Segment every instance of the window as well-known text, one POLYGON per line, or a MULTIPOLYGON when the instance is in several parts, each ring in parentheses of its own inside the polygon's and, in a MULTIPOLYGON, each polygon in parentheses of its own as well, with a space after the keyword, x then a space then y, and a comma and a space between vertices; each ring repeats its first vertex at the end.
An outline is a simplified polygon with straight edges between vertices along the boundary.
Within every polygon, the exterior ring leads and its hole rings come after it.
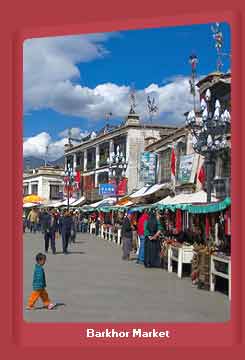
POLYGON ((59 185, 50 185, 50 200, 56 200, 60 199, 60 189, 59 185))
POLYGON ((95 169, 96 165, 96 149, 94 148, 90 148, 92 149, 88 149, 87 154, 87 170, 91 170, 95 169))
POLYGON ((117 147, 119 146, 120 152, 122 152, 124 157, 126 157, 126 150, 127 140, 126 136, 121 136, 114 138, 114 153, 118 152, 117 151, 117 147))
POLYGON ((38 194, 38 184, 32 184, 31 187, 31 194, 36 195, 38 194))
POLYGON ((77 155, 77 167, 79 167, 83 172, 84 166, 84 153, 82 152, 78 152, 77 155))
POLYGON ((226 149, 222 155, 222 162, 221 177, 224 177, 229 178, 231 175, 231 161, 230 152, 230 148, 226 149))
POLYGON ((168 182, 171 180, 171 150, 170 148, 160 153, 159 159, 160 169, 160 173, 161 183, 168 182))
POLYGON ((98 178, 97 182, 98 180, 98 185, 101 184, 103 184, 108 183, 109 179, 108 172, 103 172, 98 174, 98 178))
POLYGON ((27 196, 29 193, 29 185, 27 184, 23 186, 23 196, 27 196))
POLYGON ((109 143, 107 143, 109 142, 105 143, 101 145, 100 144, 99 151, 99 164, 100 166, 104 166, 107 165, 107 159, 109 156, 109 143))

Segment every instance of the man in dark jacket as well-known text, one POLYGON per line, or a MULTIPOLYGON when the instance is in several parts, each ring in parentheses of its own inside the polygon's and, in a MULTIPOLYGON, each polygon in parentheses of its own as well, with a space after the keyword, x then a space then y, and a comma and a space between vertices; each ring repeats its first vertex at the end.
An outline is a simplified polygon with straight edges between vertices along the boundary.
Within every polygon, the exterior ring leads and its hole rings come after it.
POLYGON ((122 225, 122 244, 123 244, 122 248, 123 252, 122 259, 125 260, 129 260, 130 256, 130 253, 132 249, 132 227, 130 219, 131 217, 131 213, 129 212, 125 214, 122 225))
POLYGON ((62 239, 63 253, 66 254, 69 252, 67 250, 68 246, 69 240, 71 236, 71 230, 73 226, 73 220, 68 210, 65 210, 62 217, 61 222, 61 229, 62 239))
POLYGON ((44 233, 45 247, 45 251, 47 254, 49 247, 49 243, 51 243, 51 247, 53 254, 56 254, 55 235, 56 230, 57 226, 57 220, 55 216, 54 212, 50 211, 50 212, 45 211, 42 216, 42 225, 44 233))

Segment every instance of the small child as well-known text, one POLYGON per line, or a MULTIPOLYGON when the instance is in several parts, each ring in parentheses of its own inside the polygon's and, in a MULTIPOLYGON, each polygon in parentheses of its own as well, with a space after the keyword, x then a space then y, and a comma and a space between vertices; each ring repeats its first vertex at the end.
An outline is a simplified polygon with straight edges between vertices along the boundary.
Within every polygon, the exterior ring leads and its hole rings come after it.
POLYGON ((46 261, 46 255, 42 254, 43 253, 38 253, 36 256, 36 262, 33 277, 33 284, 32 282, 33 290, 28 301, 28 306, 25 308, 28 310, 33 310, 35 304, 39 297, 41 298, 43 302, 45 307, 50 310, 54 308, 56 304, 52 304, 50 301, 48 294, 45 288, 46 288, 46 284, 45 273, 43 267, 46 261))

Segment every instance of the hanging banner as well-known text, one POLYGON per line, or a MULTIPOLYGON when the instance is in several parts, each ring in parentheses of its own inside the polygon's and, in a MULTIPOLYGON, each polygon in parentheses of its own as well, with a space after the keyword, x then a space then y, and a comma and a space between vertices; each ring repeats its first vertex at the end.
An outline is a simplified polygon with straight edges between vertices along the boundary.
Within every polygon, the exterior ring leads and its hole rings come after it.
POLYGON ((125 196, 123 195, 127 194, 127 183, 128 179, 125 177, 121 179, 118 185, 117 190, 117 195, 121 196, 125 196))
POLYGON ((86 175, 88 176, 83 176, 83 190, 85 191, 89 191, 94 189, 95 188, 94 179, 94 175, 86 175))
POLYGON ((193 172, 193 166, 195 154, 189 154, 191 155, 186 155, 180 156, 179 170, 178 175, 178 182, 182 184, 185 183, 190 183, 194 181, 192 174, 193 172))
POLYGON ((157 163, 158 156, 156 153, 148 152, 142 152, 140 155, 140 181, 144 183, 145 184, 154 184, 156 183, 157 163))

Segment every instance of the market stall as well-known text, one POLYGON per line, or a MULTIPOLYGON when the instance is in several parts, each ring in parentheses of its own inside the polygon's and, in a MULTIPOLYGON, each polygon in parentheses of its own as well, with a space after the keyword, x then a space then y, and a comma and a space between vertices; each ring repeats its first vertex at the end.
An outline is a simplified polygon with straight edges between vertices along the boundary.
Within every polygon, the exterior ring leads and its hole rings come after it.
POLYGON ((161 254, 162 262, 167 265, 168 271, 172 271, 174 261, 177 265, 177 275, 181 278, 183 264, 192 264, 191 274, 193 282, 200 288, 210 289, 210 278, 211 256, 222 244, 222 240, 225 235, 224 227, 225 225, 225 213, 230 206, 230 199, 228 198, 220 202, 216 198, 212 198, 212 203, 206 203, 206 192, 201 192, 192 194, 183 194, 173 197, 168 197, 153 205, 153 208, 156 208, 163 212, 166 219, 165 224, 168 233, 163 241, 161 254))

